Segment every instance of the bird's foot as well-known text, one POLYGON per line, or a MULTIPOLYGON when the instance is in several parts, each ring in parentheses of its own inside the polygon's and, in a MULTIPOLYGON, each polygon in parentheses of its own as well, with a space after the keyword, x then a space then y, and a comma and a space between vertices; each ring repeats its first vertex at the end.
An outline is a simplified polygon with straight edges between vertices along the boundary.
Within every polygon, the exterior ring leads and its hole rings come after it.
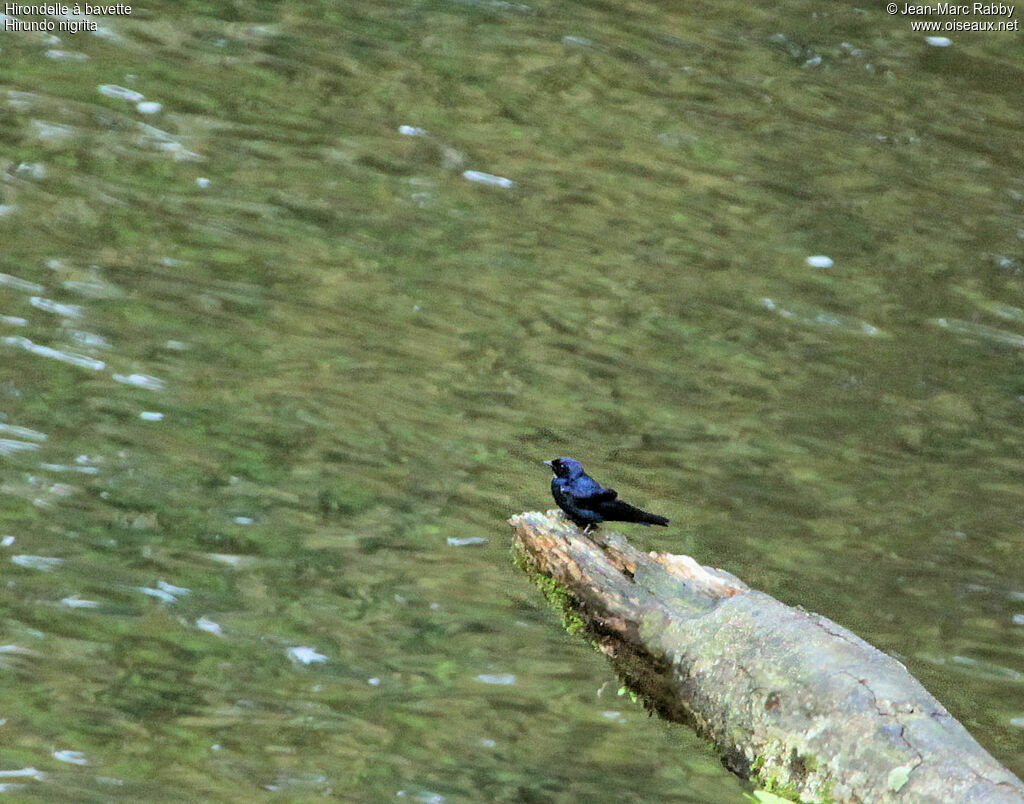
POLYGON ((584 535, 589 535, 598 527, 594 524, 589 524, 584 527, 583 531, 582 531, 584 535))

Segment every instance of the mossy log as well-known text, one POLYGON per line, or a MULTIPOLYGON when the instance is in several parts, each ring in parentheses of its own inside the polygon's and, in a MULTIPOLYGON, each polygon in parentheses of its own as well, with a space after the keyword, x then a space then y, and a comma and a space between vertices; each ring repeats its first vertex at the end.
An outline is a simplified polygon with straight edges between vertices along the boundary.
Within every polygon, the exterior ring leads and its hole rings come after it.
POLYGON ((587 535, 556 511, 525 513, 511 518, 517 562, 561 612, 566 629, 584 636, 609 659, 625 685, 663 718, 688 724, 711 741, 730 770, 769 791, 794 801, 920 804, 1024 804, 1024 783, 992 758, 901 663, 825 617, 786 605, 749 587, 727 572, 701 566, 689 556, 639 552, 618 533, 603 530, 587 535))

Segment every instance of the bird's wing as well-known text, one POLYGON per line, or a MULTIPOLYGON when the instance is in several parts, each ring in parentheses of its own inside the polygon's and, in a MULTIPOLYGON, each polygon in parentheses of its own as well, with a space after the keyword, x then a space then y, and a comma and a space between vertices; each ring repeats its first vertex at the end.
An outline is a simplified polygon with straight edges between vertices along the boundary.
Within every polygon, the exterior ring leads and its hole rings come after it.
POLYGON ((584 499, 595 502, 609 501, 614 500, 617 496, 617 491, 613 489, 603 487, 596 481, 590 477, 580 478, 577 482, 577 486, 574 490, 574 495, 579 499, 584 499))

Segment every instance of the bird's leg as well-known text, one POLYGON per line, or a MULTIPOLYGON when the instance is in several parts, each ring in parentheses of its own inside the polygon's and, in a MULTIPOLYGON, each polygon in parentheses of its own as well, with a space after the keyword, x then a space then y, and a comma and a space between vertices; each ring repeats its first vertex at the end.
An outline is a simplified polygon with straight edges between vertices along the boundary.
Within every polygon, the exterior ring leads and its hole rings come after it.
POLYGON ((583 534, 589 536, 596 527, 597 526, 592 523, 585 526, 583 530, 583 534))

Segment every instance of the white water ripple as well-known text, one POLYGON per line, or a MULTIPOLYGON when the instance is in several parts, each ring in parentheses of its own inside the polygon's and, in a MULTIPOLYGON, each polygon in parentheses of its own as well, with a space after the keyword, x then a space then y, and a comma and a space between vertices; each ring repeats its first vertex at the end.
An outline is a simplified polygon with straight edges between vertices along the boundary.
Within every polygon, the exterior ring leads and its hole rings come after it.
POLYGON ((800 303, 789 304, 785 305, 769 298, 763 298, 759 300, 763 307, 776 313, 783 318, 807 325, 830 327, 845 333, 863 335, 874 337, 883 337, 887 334, 879 328, 861 319, 814 308, 800 303))
POLYGON ((1 339, 4 344, 19 347, 34 354, 54 359, 84 368, 97 371, 105 369, 106 365, 104 361, 99 360, 75 353, 63 351, 35 343, 27 338, 19 336, 8 336, 1 339))
POLYGON ((957 334, 1017 348, 1024 348, 1024 336, 992 326, 953 318, 937 318, 930 322, 941 328, 949 330, 957 334))

